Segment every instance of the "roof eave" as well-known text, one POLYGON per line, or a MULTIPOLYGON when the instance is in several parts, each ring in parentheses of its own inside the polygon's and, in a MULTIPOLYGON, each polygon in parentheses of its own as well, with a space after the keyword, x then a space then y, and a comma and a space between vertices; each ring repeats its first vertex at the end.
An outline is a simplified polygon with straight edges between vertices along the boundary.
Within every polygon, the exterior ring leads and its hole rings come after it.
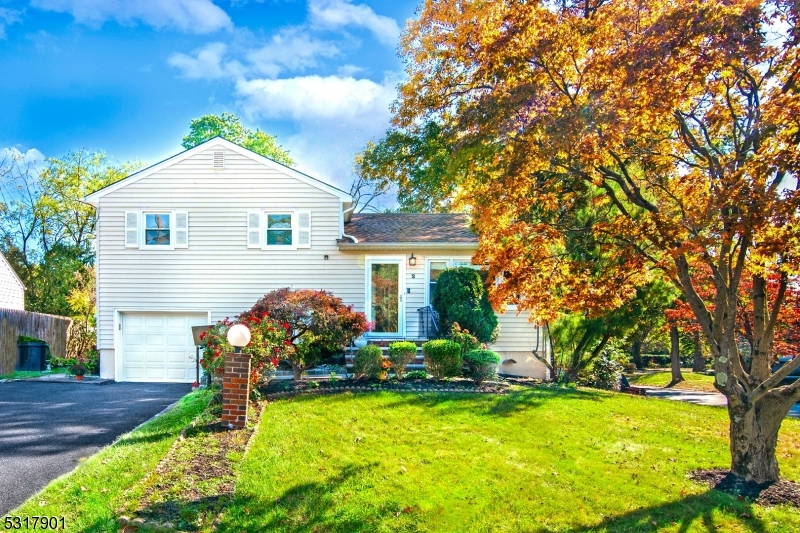
POLYGON ((433 249, 440 250, 476 251, 479 243, 475 242, 458 243, 454 242, 361 242, 357 243, 345 242, 338 242, 338 248, 342 251, 350 251, 361 250, 365 251, 376 250, 397 250, 401 249, 410 250, 429 250, 433 249))

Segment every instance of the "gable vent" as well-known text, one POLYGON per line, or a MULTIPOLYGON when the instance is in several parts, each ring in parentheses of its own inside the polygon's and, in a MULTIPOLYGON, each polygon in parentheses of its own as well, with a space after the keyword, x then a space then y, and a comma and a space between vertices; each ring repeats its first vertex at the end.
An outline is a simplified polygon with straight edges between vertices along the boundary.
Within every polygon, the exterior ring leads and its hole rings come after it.
POLYGON ((213 154, 213 169, 218 170, 224 169, 225 165, 225 159, 223 151, 214 151, 213 154))

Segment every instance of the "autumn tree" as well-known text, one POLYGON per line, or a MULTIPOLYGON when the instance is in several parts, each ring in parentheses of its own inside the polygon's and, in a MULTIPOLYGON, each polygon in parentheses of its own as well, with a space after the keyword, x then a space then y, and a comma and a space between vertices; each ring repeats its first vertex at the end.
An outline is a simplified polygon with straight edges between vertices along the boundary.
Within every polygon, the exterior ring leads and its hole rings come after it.
POLYGON ((191 121, 188 134, 182 138, 182 146, 187 149, 194 147, 210 139, 218 136, 271 159, 286 166, 291 166, 295 164, 288 151, 277 143, 277 138, 264 132, 258 128, 254 131, 244 127, 241 123, 240 118, 230 113, 224 112, 219 115, 208 114, 191 121))
POLYGON ((410 23, 401 45, 409 74, 396 107, 395 128, 415 136, 422 124, 436 122, 449 140, 458 171, 455 204, 471 209, 481 239, 476 261, 488 263, 490 276, 507 274, 491 294, 496 304, 516 304, 541 321, 565 310, 595 315, 620 306, 635 296, 637 289, 660 275, 670 280, 686 300, 711 350, 716 374, 715 387, 728 398, 732 473, 747 480, 766 483, 780 478, 775 452, 781 422, 800 395, 800 382, 780 387, 783 378, 800 365, 800 356, 773 374, 775 327, 786 306, 787 287, 797 283, 800 198, 795 178, 799 172, 800 60, 797 4, 789 1, 713 0, 683 2, 618 0, 491 2, 487 0, 426 0, 418 20, 410 23), (595 205, 610 208, 608 215, 590 227, 608 261, 606 270, 588 275, 582 265, 563 255, 566 231, 555 222, 559 214, 581 209, 588 190, 595 205), (753 350, 746 369, 736 339, 740 287, 745 276, 751 280, 753 350), (703 265, 713 273, 710 300, 698 294, 703 265))

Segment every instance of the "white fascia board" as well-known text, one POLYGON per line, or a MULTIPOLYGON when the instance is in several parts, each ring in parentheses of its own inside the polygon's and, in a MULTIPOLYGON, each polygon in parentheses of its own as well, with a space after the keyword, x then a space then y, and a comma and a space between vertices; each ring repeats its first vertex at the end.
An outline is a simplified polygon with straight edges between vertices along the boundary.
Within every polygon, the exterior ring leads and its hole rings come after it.
POLYGON ((409 242, 395 243, 366 242, 352 243, 338 242, 338 248, 342 251, 375 250, 427 250, 431 249, 440 250, 476 251, 478 247, 478 243, 460 243, 446 242, 434 243, 430 242, 420 243, 409 242))
POLYGON ((13 277, 24 292, 27 290, 24 284, 15 271, 11 265, 4 256, 0 252, 0 258, 5 265, 7 269, 13 276, 13 277))
POLYGON ((83 201, 97 207, 100 198, 119 189, 171 166, 210 148, 219 147, 228 149, 262 164, 268 167, 279 171, 307 184, 341 199, 344 202, 353 202, 352 196, 330 185, 263 156, 220 137, 215 137, 196 146, 162 161, 145 169, 139 171, 113 184, 87 195, 83 201))

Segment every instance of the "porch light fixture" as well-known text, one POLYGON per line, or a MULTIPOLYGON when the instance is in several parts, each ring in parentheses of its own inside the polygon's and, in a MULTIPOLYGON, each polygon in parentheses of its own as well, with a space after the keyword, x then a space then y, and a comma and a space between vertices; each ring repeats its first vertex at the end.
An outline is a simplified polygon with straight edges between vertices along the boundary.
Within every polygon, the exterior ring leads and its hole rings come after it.
POLYGON ((241 353, 241 348, 245 346, 250 342, 251 336, 250 330, 245 326, 241 324, 237 324, 230 328, 227 333, 227 341, 233 346, 236 353, 241 353))
POLYGON ((412 251, 412 253, 408 261, 409 266, 416 266, 417 260, 412 251))

